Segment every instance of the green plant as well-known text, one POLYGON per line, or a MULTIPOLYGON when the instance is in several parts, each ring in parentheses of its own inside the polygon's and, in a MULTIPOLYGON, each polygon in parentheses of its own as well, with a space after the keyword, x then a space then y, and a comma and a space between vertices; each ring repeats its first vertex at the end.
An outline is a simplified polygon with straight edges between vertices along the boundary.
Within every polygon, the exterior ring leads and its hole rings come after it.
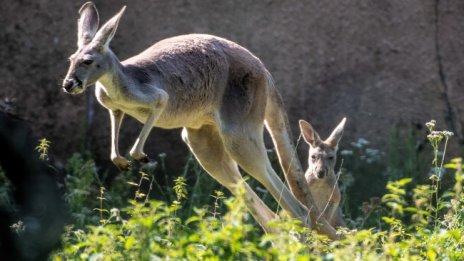
POLYGON ((225 197, 223 192, 218 190, 214 190, 214 195, 211 196, 215 199, 214 204, 214 208, 212 212, 213 217, 215 218, 219 215, 220 215, 219 209, 220 207, 220 203, 225 197))
POLYGON ((99 218, 92 214, 92 209, 99 209, 99 201, 94 201, 98 192, 103 185, 99 179, 95 162, 91 159, 81 154, 75 153, 67 162, 65 166, 65 176, 64 180, 66 193, 65 194, 65 200, 69 208, 73 220, 73 224, 80 228, 87 224, 95 224, 99 222, 99 218))
POLYGON ((454 179, 455 183, 452 190, 448 191, 448 193, 444 193, 442 196, 449 199, 448 212, 446 213, 444 222, 447 227, 451 229, 460 229, 464 228, 464 195, 463 191, 464 183, 464 176, 462 162, 462 158, 456 158, 452 159, 450 163, 445 165, 446 168, 450 169, 455 171, 454 179))
POLYGON ((102 187, 100 187, 100 195, 96 198, 98 199, 100 203, 99 208, 94 208, 94 210, 98 212, 100 217, 99 222, 104 224, 105 220, 103 216, 104 213, 108 213, 110 211, 108 211, 104 208, 103 203, 106 200, 105 195, 105 189, 102 185, 102 187))
MULTIPOLYGON (((386 185, 385 194, 381 199, 372 197, 361 207, 362 215, 354 217, 352 229, 340 229, 346 239, 333 242, 301 226, 300 222, 281 212, 278 219, 272 221, 271 225, 276 232, 271 234, 264 234, 245 208, 243 194, 229 199, 197 164, 192 157, 188 158, 181 176, 174 180, 172 187, 161 187, 153 181, 157 171, 166 170, 143 166, 136 177, 129 172, 121 172, 112 182, 117 188, 108 187, 104 190, 91 159, 76 155, 68 161, 67 171, 79 180, 72 180, 66 190, 68 200, 75 201, 73 211, 82 215, 84 206, 100 210, 88 212, 82 224, 76 218, 63 235, 63 247, 51 257, 55 260, 275 260, 464 260, 464 254, 464 204, 462 159, 458 158, 447 164, 442 164, 444 157, 439 152, 432 163, 434 173, 441 179, 431 182, 414 175, 403 177, 407 172, 399 172, 399 179, 391 179, 386 185), (163 201, 151 199, 152 185, 163 190, 167 199, 163 201), (72 189, 77 186, 87 186, 87 197, 82 197, 72 189), (438 182, 446 178, 453 181, 453 187, 440 186, 438 182), (449 169, 445 177, 443 173, 442 167, 449 169)), ((372 164, 386 159, 381 157, 369 163, 366 154, 362 164, 372 164)), ((417 164, 431 166, 417 157, 417 164)), ((345 155, 345 161, 355 160, 349 155, 345 155)), ((350 167, 345 162, 342 172, 350 167)), ((366 153, 363 148, 359 153, 366 153)))
POLYGON ((405 186, 413 180, 410 178, 406 178, 396 181, 390 181, 387 185, 387 189, 390 193, 386 194, 382 197, 382 201, 391 209, 391 213, 390 217, 383 217, 383 219, 389 223, 395 224, 398 220, 398 218, 402 217, 404 213, 404 209, 408 204, 405 198, 406 194, 406 190, 405 186))
POLYGON ((444 206, 439 195, 440 183, 442 178, 442 174, 444 170, 443 167, 444 162, 449 138, 454 135, 452 132, 446 131, 438 131, 434 129, 436 124, 435 120, 430 120, 432 121, 425 123, 430 133, 427 137, 433 149, 433 154, 434 156, 432 162, 434 169, 430 179, 432 182, 432 193, 430 198, 431 206, 434 199, 435 201, 435 208, 433 209, 435 216, 434 215, 435 226, 438 227, 438 218, 439 212, 444 206), (443 140, 445 141, 441 157, 439 159, 440 145, 443 140))
POLYGON ((42 160, 47 160, 49 159, 48 154, 49 148, 51 143, 52 142, 46 139, 47 138, 43 138, 39 140, 39 144, 37 145, 35 149, 39 152, 39 158, 42 160))
POLYGON ((398 180, 404 178, 413 178, 413 184, 419 183, 425 180, 423 177, 423 173, 428 170, 428 164, 423 164, 426 159, 425 156, 429 151, 427 147, 422 153, 418 150, 418 139, 416 131, 411 128, 405 130, 401 130, 397 127, 393 127, 390 131, 386 156, 386 171, 385 176, 390 180, 398 180))
POLYGON ((173 188, 176 195, 176 198, 173 202, 172 200, 172 205, 171 205, 174 210, 174 216, 176 216, 176 210, 180 208, 182 200, 187 198, 186 179, 181 176, 179 176, 179 177, 175 179, 175 184, 173 188))

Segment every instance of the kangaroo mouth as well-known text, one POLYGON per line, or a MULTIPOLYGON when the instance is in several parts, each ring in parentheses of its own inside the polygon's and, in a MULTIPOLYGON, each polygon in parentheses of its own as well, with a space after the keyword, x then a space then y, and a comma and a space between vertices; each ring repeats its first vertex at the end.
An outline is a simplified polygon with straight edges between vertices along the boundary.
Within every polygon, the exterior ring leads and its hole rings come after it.
POLYGON ((305 174, 305 178, 308 183, 320 182, 325 180, 326 174, 320 174, 316 172, 306 172, 305 174))
POLYGON ((73 78, 73 79, 66 81, 65 82, 63 85, 63 89, 66 93, 73 94, 79 94, 83 92, 84 92, 84 87, 83 82, 76 78, 73 78))
POLYGON ((73 88, 71 92, 68 93, 75 95, 80 94, 84 92, 84 88, 82 86, 78 86, 78 87, 73 88))

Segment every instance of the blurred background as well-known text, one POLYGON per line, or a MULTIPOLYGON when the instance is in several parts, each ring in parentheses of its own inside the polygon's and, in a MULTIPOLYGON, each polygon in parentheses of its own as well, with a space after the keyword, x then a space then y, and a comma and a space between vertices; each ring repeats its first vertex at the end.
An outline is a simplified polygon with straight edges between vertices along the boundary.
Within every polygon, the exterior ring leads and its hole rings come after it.
MULTIPOLYGON (((459 154, 463 140, 464 104, 464 48, 464 2, 457 0, 437 1, 250 1, 181 0, 165 1, 96 1, 103 23, 124 5, 128 5, 112 44, 113 51, 123 60, 140 52, 155 42, 167 37, 190 33, 205 33, 217 35, 239 43, 260 57, 272 74, 284 98, 295 137, 298 135, 297 119, 303 118, 311 122, 323 137, 344 117, 348 120, 341 148, 360 138, 368 140, 372 146, 381 149, 388 145, 389 136, 392 130, 425 132, 423 126, 426 121, 434 118, 442 128, 453 131, 456 135, 452 148, 453 153, 459 154)), ((107 112, 95 102, 93 88, 88 90, 88 95, 75 96, 65 95, 60 86, 68 65, 67 59, 76 49, 76 39, 78 10, 84 1, 32 0, 8 1, 0 6, 0 56, 2 63, 0 70, 0 98, 2 106, 30 122, 36 134, 52 141, 51 153, 58 159, 65 159, 77 150, 88 149, 104 164, 109 164, 109 141, 110 127, 107 112)), ((178 160, 184 161, 187 150, 180 138, 180 130, 153 130, 145 150, 149 154, 167 153, 168 166, 175 167, 178 160)), ((122 128, 121 147, 123 152, 128 151, 141 127, 137 122, 127 119, 122 128)))

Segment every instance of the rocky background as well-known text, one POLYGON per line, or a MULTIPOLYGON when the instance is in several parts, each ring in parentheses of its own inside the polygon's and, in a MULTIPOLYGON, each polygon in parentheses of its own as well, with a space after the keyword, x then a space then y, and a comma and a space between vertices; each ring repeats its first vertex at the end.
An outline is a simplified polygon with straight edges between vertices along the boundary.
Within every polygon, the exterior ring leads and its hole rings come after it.
MULTIPOLYGON (((361 137, 371 141, 371 146, 384 150, 392 129, 417 132, 421 140, 425 139, 424 123, 435 118, 440 127, 456 132, 451 152, 455 155, 462 154, 464 111, 464 0, 358 1, 323 1, 231 0, 109 1, 97 0, 102 23, 113 15, 126 3, 127 8, 111 46, 122 60, 136 54, 158 40, 171 36, 189 33, 208 33, 224 37, 239 43, 260 57, 272 74, 284 98, 296 138, 298 134, 297 120, 303 118, 311 121, 322 136, 328 135, 331 129, 346 115, 348 121, 342 147, 361 137)), ((110 127, 108 113, 96 103, 91 89, 86 95, 76 96, 66 95, 59 87, 67 69, 67 57, 76 50, 76 22, 82 1, 40 0, 4 0, 0 6, 0 106, 28 120, 39 137, 45 137, 52 141, 51 153, 58 159, 65 159, 76 151, 88 148, 105 164, 109 163, 110 127)), ((180 130, 153 130, 145 150, 151 156, 164 152, 168 154, 169 166, 174 167, 184 163, 187 150, 180 138, 180 130)), ((128 151, 142 125, 128 118, 122 126, 121 145, 122 152, 128 151)))

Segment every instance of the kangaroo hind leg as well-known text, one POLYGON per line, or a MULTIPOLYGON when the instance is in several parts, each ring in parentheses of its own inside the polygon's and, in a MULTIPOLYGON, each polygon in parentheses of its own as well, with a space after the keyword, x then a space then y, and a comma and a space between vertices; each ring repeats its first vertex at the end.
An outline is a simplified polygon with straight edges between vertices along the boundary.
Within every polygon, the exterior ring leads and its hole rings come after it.
POLYGON ((225 151, 224 146, 215 126, 204 126, 199 129, 192 129, 184 128, 182 132, 183 139, 187 144, 202 167, 215 179, 229 190, 236 196, 239 192, 239 186, 243 186, 245 193, 245 203, 250 212, 266 232, 275 232, 268 225, 269 221, 277 218, 276 214, 268 208, 265 204, 256 194, 243 179, 238 169, 237 165, 225 151))
POLYGON ((259 124, 250 123, 245 122, 232 124, 223 124, 223 128, 221 134, 226 151, 239 165, 244 170, 261 183, 273 196, 276 201, 295 218, 299 218, 306 226, 308 211, 292 194, 277 175, 273 169, 267 156, 263 138, 263 123, 259 124))

